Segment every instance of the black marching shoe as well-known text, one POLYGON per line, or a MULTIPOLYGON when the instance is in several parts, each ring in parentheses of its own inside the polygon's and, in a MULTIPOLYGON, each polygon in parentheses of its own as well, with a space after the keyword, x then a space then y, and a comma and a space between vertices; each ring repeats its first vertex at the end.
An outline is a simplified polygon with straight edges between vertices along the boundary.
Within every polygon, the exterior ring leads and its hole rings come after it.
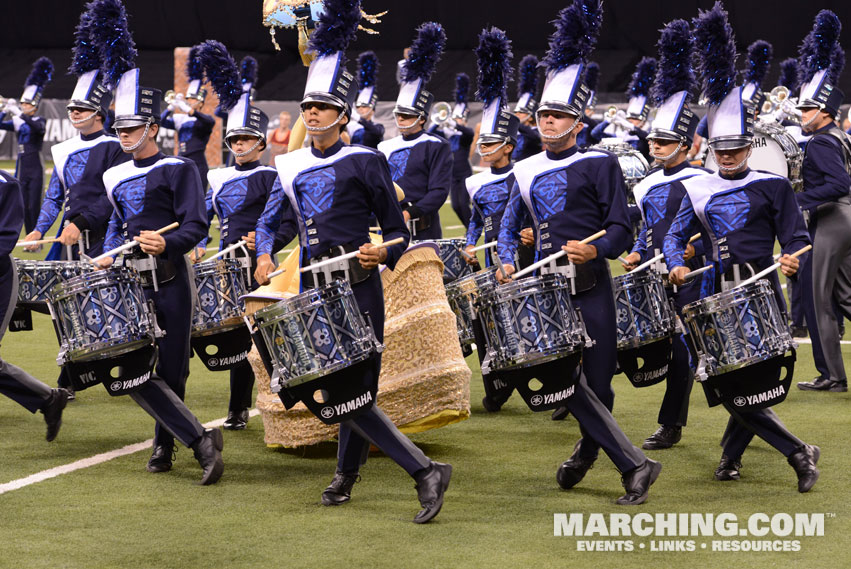
POLYGON ((662 464, 650 459, 646 459, 645 463, 622 475, 622 484, 627 493, 617 499, 616 503, 620 505, 638 505, 643 503, 646 499, 648 495, 650 486, 656 481, 662 468, 662 464))
POLYGON ((579 456, 579 450, 582 440, 581 438, 575 445, 572 455, 558 469, 556 475, 557 482, 561 488, 566 490, 571 488, 577 484, 583 479, 587 472, 593 465, 597 457, 589 458, 579 456))
POLYGON ((676 426, 661 425, 656 432, 646 439, 642 445, 642 449, 653 450, 668 449, 681 440, 682 432, 682 427, 676 426))
POLYGON ((791 336, 794 338, 808 338, 808 328, 804 326, 791 326, 791 336))
POLYGON ((351 491, 355 483, 360 481, 360 476, 358 472, 350 473, 347 474, 337 470, 332 481, 322 494, 321 503, 326 506, 334 506, 341 505, 349 501, 351 497, 351 491))
POLYGON ((739 480, 740 476, 740 469, 742 468, 742 464, 739 460, 735 460, 723 454, 714 474, 716 480, 721 481, 739 480))
POLYGON ((806 493, 814 486, 819 477, 820 473, 816 465, 820 457, 820 447, 812 445, 805 445, 787 458, 788 462, 796 472, 798 479, 798 491, 801 493, 806 493))
POLYGON ((235 411, 229 410, 227 417, 223 424, 223 428, 229 430, 242 430, 246 428, 247 423, 249 416, 249 409, 241 409, 243 410, 235 411))
POLYGON ((169 445, 155 445, 151 456, 147 464, 146 469, 148 472, 155 473, 167 472, 171 470, 176 451, 176 448, 173 443, 169 445))
POLYGON ((555 409, 550 417, 554 421, 559 421, 564 420, 568 417, 569 413, 567 406, 562 406, 555 409))
POLYGON ((797 387, 802 390, 835 392, 847 392, 847 382, 836 381, 823 377, 818 377, 810 382, 798 382, 797 387))
POLYGON ((51 443, 56 437, 61 427, 63 410, 66 406, 69 396, 68 392, 62 388, 53 388, 47 400, 41 408, 47 428, 46 435, 46 440, 51 443))
POLYGON ((210 485, 216 483, 222 475, 224 468, 221 452, 223 448, 223 435, 221 429, 207 429, 199 439, 192 446, 195 458, 197 459, 203 470, 203 475, 199 485, 210 485))
POLYGON ((433 519, 440 511, 442 507, 445 493, 448 488, 452 471, 452 465, 432 461, 430 466, 419 473, 415 476, 418 498, 423 509, 414 518, 414 523, 423 524, 433 519))

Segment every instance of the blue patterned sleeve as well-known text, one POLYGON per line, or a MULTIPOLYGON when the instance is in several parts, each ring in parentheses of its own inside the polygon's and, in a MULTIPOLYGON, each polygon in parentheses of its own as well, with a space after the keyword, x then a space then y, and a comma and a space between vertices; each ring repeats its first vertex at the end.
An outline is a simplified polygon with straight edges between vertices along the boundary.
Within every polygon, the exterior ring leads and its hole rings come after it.
POLYGON ((265 208, 256 225, 255 241, 256 253, 258 257, 264 254, 272 255, 274 246, 274 239, 279 227, 281 220, 282 211, 285 205, 286 195, 284 191, 279 177, 276 177, 268 198, 265 208))
POLYGON ((205 197, 205 204, 208 226, 208 231, 197 245, 197 247, 206 249, 208 243, 210 239, 209 232, 209 228, 215 215, 215 211, 213 207, 212 188, 211 186, 207 191, 205 197))
POLYGON ((483 229, 483 221, 479 207, 475 204, 475 200, 473 200, 471 216, 466 236, 466 245, 475 245, 482 233, 483 229))
POLYGON ((602 121, 594 127, 589 133, 588 137, 592 142, 596 143, 600 142, 603 138, 607 138, 613 136, 604 132, 610 123, 607 121, 602 121))
POLYGON ((177 128, 173 119, 173 112, 166 109, 161 115, 161 127, 164 128, 174 130, 177 128))
POLYGON ((11 121, 2 121, 4 122, 0 122, 0 130, 10 131, 14 131, 14 123, 11 121))
POLYGON ((48 231, 55 221, 62 208, 64 200, 64 191, 59 177, 54 167, 41 209, 36 225, 35 230, 40 232, 43 236, 47 230, 48 231))
POLYGON ((124 241, 121 230, 122 222, 116 210, 115 212, 114 210, 109 220, 103 248, 104 252, 114 249, 122 245, 124 241))
POLYGON ((640 254, 643 260, 647 247, 646 242, 646 238, 647 228, 646 223, 642 223, 641 229, 637 238, 630 252, 636 252, 640 254))
POLYGON ((498 239, 497 250, 498 256, 503 264, 515 265, 515 255, 520 237, 520 231, 523 227, 523 222, 525 215, 525 209, 519 186, 516 181, 512 187, 506 208, 502 217, 498 239))
POLYGON ((675 267, 686 266, 683 257, 684 250, 691 236, 698 231, 700 224, 688 195, 686 195, 683 199, 679 210, 664 239, 663 246, 663 251, 668 269, 672 271, 675 267))

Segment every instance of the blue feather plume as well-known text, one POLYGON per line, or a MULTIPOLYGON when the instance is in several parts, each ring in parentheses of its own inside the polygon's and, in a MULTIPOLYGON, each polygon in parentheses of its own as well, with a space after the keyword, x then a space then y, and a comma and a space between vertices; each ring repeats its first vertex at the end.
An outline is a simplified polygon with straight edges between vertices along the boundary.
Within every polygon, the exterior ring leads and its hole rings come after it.
POLYGON ((88 9, 81 16, 74 33, 75 44, 72 50, 72 61, 68 71, 72 74, 79 76, 83 74, 100 68, 101 61, 99 52, 97 47, 92 39, 92 30, 94 23, 93 19, 88 9))
POLYGON ((561 10, 553 23, 557 29, 550 38, 548 51, 543 62, 549 70, 560 70, 574 64, 586 62, 596 43, 602 22, 603 9, 601 0, 574 0, 572 4, 561 10))
POLYGON ((408 57, 403 66, 403 81, 410 82, 421 79, 424 83, 428 81, 433 73, 445 47, 446 41, 446 34, 441 24, 434 22, 427 22, 420 25, 417 29, 417 36, 410 49, 408 57))
POLYGON ((358 84, 361 89, 375 86, 379 62, 377 55, 372 51, 367 51, 359 54, 358 61, 358 84))
POLYGON ((655 58, 647 57, 643 57, 636 66, 626 93, 630 98, 641 96, 648 97, 656 74, 657 66, 657 62, 655 58))
POLYGON ((829 68, 828 75, 828 82, 832 85, 837 85, 845 65, 845 53, 838 42, 836 43, 832 55, 832 62, 829 68))
POLYGON ((586 67, 583 81, 589 90, 593 92, 597 90, 599 80, 600 68, 598 63, 594 62, 589 62, 586 67))
POLYGON ((479 44, 475 50, 478 70, 477 81, 478 86, 476 95, 486 106, 500 98, 507 104, 507 86, 512 77, 511 60, 513 56, 511 48, 511 42, 504 31, 494 26, 483 30, 479 35, 479 44))
POLYGON ((198 45, 198 58, 211 85, 219 99, 220 106, 226 111, 232 109, 238 102, 243 92, 238 69, 236 63, 223 44, 214 40, 208 40, 198 45))
POLYGON ((530 54, 523 57, 519 65, 518 98, 525 93, 532 93, 534 97, 537 93, 538 85, 538 58, 530 54))
POLYGON ((470 77, 465 73, 458 73, 456 76, 456 86, 454 92, 454 99, 457 104, 463 104, 468 102, 468 98, 470 85, 470 77))
POLYGON ((339 52, 345 52, 349 44, 355 37, 361 17, 360 0, 323 0, 323 12, 319 15, 315 29, 311 35, 308 43, 309 49, 320 57, 327 56, 339 52))
POLYGON ((190 81, 203 79, 204 70, 198 58, 198 45, 191 47, 187 61, 187 76, 190 81))
POLYGON ((51 60, 46 57, 40 57, 33 65, 32 69, 25 83, 25 86, 35 85, 39 87, 42 87, 48 83, 52 78, 54 70, 54 66, 51 60))
POLYGON ((773 56, 773 50, 772 46, 769 42, 762 40, 757 40, 748 47, 747 63, 744 78, 745 83, 755 83, 757 86, 761 85, 770 67, 771 60, 773 56))
POLYGON ((682 91, 692 92, 696 86, 696 80, 692 65, 693 40, 691 28, 687 20, 680 19, 669 22, 663 29, 658 44, 659 58, 656 77, 651 92, 652 97, 656 103, 660 104, 675 94, 682 91))
POLYGON ((788 58, 780 63, 780 75, 778 84, 787 87, 791 93, 797 92, 799 86, 798 75, 798 61, 794 58, 788 58))
POLYGON ((710 11, 702 11, 694 21, 694 42, 698 56, 698 68, 703 84, 703 91, 709 104, 719 105, 735 86, 736 80, 736 61, 737 55, 732 29, 728 22, 727 14, 720 2, 716 3, 710 11))
POLYGON ((258 74, 258 62, 253 56, 245 56, 240 63, 240 79, 243 84, 249 83, 253 85, 257 82, 258 74))
POLYGON ((831 67, 834 46, 838 41, 841 30, 841 23, 834 12, 827 10, 822 10, 816 16, 813 28, 804 40, 799 50, 799 81, 803 83, 808 81, 819 71, 831 67))
POLYGON ((115 87, 123 74, 136 66, 135 62, 137 53, 133 39, 129 30, 126 12, 123 4, 118 0, 96 0, 91 6, 91 14, 93 19, 92 38, 97 46, 101 60, 101 68, 105 84, 109 87, 115 87))

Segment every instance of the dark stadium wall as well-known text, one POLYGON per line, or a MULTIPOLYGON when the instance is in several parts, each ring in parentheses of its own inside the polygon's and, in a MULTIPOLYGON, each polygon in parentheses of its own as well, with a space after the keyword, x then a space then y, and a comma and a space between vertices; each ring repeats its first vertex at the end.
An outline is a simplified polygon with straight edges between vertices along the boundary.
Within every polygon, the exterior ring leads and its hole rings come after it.
MULTIPOLYGON (((306 73, 296 50, 296 33, 292 30, 279 30, 277 36, 283 51, 276 52, 262 18, 262 0, 126 0, 145 84, 165 89, 172 88, 174 46, 188 46, 206 39, 217 39, 226 44, 237 59, 250 53, 261 63, 257 98, 268 100, 294 100, 301 97, 306 73)), ((440 101, 450 99, 456 71, 475 72, 474 48, 478 32, 487 24, 504 28, 513 42, 516 61, 526 53, 544 54, 552 27, 549 23, 568 0, 535 0, 528 2, 437 0, 412 4, 398 0, 363 0, 365 11, 372 13, 389 10, 378 27, 379 36, 360 33, 351 57, 368 48, 377 51, 382 63, 379 79, 379 96, 384 100, 396 98, 395 66, 403 48, 411 42, 417 24, 432 19, 444 24, 448 37, 447 51, 430 86, 440 101)), ((52 58, 59 71, 68 67, 73 31, 85 1, 81 0, 42 0, 37 3, 2 0, 2 13, 7 24, 0 36, 0 95, 18 98, 32 61, 43 54, 52 58)), ((625 90, 635 63, 644 55, 654 55, 659 28, 670 19, 694 17, 699 9, 709 9, 715 0, 638 1, 606 0, 603 29, 593 58, 601 65, 600 92, 618 94, 625 90)), ((773 84, 779 74, 778 61, 796 55, 799 43, 809 30, 818 10, 833 9, 846 25, 842 35, 843 45, 851 46, 851 4, 845 0, 828 0, 812 3, 779 1, 731 0, 725 2, 741 53, 755 39, 765 39, 774 45, 775 58, 766 84, 773 84)), ((64 98, 73 90, 73 79, 60 71, 46 91, 47 98, 64 98)), ((851 97, 851 73, 845 71, 840 86, 851 97)))

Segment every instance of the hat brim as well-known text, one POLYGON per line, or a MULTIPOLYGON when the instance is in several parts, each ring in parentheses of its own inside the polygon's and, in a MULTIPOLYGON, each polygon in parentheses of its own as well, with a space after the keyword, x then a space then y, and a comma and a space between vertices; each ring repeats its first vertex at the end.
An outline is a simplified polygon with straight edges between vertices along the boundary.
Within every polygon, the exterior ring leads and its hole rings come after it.
POLYGON ((348 111, 348 106, 345 101, 343 101, 337 97, 328 93, 313 92, 305 95, 300 104, 301 107, 307 103, 313 102, 329 104, 338 108, 342 111, 348 111))
POLYGON ((111 126, 114 130, 132 128, 143 126, 154 123, 153 117, 129 116, 131 117, 116 117, 111 126))
POLYGON ((581 117, 582 111, 573 105, 549 102, 547 103, 541 103, 536 110, 535 114, 539 114, 543 111, 554 111, 559 112, 576 117, 581 117))
POLYGON ((393 114, 399 114, 415 116, 424 117, 427 115, 424 112, 415 108, 396 104, 393 110, 393 114))
POLYGON ((665 130, 659 129, 653 129, 648 133, 646 138, 649 140, 656 139, 676 142, 685 141, 689 138, 684 135, 679 135, 673 132, 665 130))
POLYGON ((733 136, 731 137, 719 137, 708 140, 708 146, 714 150, 730 150, 744 148, 751 146, 753 139, 752 137, 742 136, 733 136))
POLYGON ((235 136, 249 136, 256 137, 264 141, 266 140, 265 133, 261 133, 253 128, 247 127, 241 127, 237 128, 234 128, 226 132, 225 138, 228 139, 235 136))

